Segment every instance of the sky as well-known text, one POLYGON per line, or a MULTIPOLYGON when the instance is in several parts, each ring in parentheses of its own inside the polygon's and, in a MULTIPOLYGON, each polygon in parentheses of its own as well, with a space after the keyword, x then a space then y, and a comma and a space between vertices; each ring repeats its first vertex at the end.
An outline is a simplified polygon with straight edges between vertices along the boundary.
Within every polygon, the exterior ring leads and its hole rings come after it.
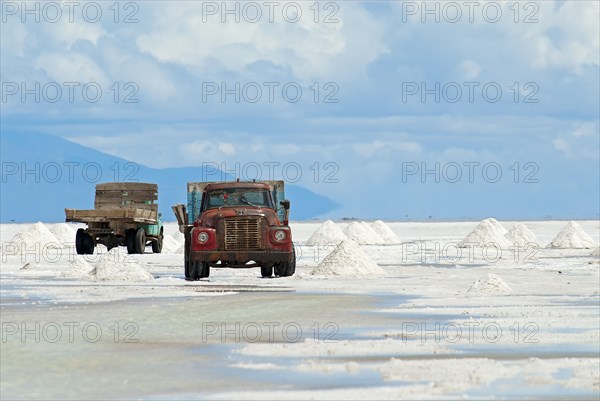
POLYGON ((518 218, 599 218, 600 190, 600 1, 445 2, 355 1, 239 2, 162 1, 28 2, 1 1, 0 63, 2 135, 34 131, 57 136, 150 167, 214 166, 245 179, 282 178, 332 198, 342 206, 323 217, 346 217, 399 219, 518 218))

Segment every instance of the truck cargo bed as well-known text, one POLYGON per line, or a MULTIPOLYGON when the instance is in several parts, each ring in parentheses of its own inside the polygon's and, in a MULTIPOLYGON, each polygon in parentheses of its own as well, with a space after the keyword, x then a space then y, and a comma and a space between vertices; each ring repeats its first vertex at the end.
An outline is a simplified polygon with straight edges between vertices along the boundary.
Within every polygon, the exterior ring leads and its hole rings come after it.
POLYGON ((142 208, 117 208, 113 209, 95 209, 91 210, 71 209, 65 209, 66 219, 67 222, 79 222, 83 223, 98 222, 105 222, 116 221, 149 224, 157 224, 157 210, 142 208))

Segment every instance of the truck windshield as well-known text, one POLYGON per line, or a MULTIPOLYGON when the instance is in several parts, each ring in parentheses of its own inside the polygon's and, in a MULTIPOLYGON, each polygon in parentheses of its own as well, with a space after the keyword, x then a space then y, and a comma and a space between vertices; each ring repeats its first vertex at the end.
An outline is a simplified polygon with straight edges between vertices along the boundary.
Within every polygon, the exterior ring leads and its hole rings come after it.
POLYGON ((206 196, 204 210, 222 207, 249 206, 264 207, 273 208, 269 191, 265 189, 239 188, 227 188, 229 189, 213 190, 209 191, 206 196))

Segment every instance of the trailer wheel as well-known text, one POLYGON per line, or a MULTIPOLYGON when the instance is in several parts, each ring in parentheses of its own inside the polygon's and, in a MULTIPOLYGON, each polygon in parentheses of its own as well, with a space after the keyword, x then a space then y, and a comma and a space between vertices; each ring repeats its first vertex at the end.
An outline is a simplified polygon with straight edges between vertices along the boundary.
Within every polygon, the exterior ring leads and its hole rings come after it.
POLYGON ((163 237, 162 232, 157 238, 156 240, 152 241, 151 246, 152 244, 152 249, 153 253, 161 253, 163 244, 163 237))
POLYGON ((143 254, 145 252, 146 244, 146 234, 144 229, 142 228, 138 228, 135 234, 134 245, 135 249, 135 253, 139 254, 143 254))
POLYGON ((82 255, 89 254, 93 254, 94 247, 94 243, 92 238, 83 228, 79 228, 76 233, 76 250, 77 254, 82 255))
POLYGON ((284 277, 288 277, 294 275, 295 271, 296 263, 295 248, 293 248, 292 255, 293 258, 291 262, 279 262, 275 264, 275 273, 277 276, 284 277))
POLYGON ((269 266, 261 266, 261 276, 264 277, 271 277, 273 274, 273 266, 271 265, 267 265, 269 266))

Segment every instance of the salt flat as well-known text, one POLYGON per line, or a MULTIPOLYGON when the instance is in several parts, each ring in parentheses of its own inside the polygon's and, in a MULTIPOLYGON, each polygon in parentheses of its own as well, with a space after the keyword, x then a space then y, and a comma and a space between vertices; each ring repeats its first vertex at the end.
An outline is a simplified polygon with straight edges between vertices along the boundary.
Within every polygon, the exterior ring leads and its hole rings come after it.
MULTIPOLYGON (((181 252, 122 256, 121 265, 144 269, 155 278, 138 282, 139 275, 125 275, 118 281, 92 275, 69 276, 75 257, 72 248, 30 247, 24 256, 10 248, 10 238, 32 225, 5 224, 0 227, 2 246, 1 290, 2 334, 1 353, 2 399, 212 398, 217 399, 338 399, 543 398, 596 399, 600 393, 600 296, 599 260, 592 249, 545 249, 567 223, 563 221, 524 222, 541 246, 508 249, 456 247, 479 222, 387 222, 402 243, 389 245, 360 245, 360 249, 385 272, 374 276, 331 276, 311 273, 336 245, 307 246, 303 244, 322 222, 292 222, 299 263, 294 277, 261 279, 259 269, 212 269, 209 281, 184 282, 181 252)), ((600 230, 598 221, 577 222, 598 245, 600 230)), ((107 252, 100 247, 99 254, 86 257, 89 266, 98 265, 107 252)), ((170 236, 178 227, 169 223, 165 230, 170 236)), ((507 230, 516 222, 500 221, 507 230)), ((342 232, 349 223, 337 223, 342 232)))

